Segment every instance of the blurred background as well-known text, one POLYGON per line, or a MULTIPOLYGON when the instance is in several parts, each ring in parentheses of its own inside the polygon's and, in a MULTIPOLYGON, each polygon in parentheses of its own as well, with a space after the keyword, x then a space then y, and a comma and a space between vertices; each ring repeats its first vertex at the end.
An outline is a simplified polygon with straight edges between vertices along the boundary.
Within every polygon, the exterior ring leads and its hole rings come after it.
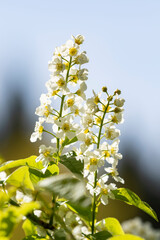
MULTIPOLYGON (((100 91, 102 86, 107 86, 111 94, 117 88, 122 89, 122 96, 125 100, 125 121, 121 128, 121 137, 120 150, 124 157, 120 164, 121 175, 126 181, 125 186, 136 192, 142 199, 151 205, 160 217, 160 192, 159 188, 160 184, 160 103, 160 14, 160 0, 112 0, 89 1, 82 0, 78 2, 74 1, 34 0, 21 1, 1 0, 0 5, 0 156, 6 160, 24 158, 33 154, 38 154, 38 147, 42 142, 30 143, 30 136, 34 129, 36 118, 34 112, 39 103, 40 94, 46 92, 45 83, 49 78, 48 63, 52 56, 55 47, 65 43, 71 35, 84 34, 85 40, 84 47, 90 60, 87 66, 89 73, 87 96, 91 96, 93 89, 100 91)), ((155 227, 160 227, 157 223, 145 214, 133 207, 115 201, 100 210, 100 214, 116 217, 121 221, 138 215, 152 223, 155 227)))

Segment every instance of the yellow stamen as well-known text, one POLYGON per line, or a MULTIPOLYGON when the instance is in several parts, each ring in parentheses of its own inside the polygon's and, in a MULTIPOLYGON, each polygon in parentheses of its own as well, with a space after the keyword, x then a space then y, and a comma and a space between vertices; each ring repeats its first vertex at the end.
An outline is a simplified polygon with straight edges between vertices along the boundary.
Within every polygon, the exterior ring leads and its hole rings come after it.
MULTIPOLYGON (((102 110, 105 111, 106 106, 102 105, 102 110)), ((112 108, 109 106, 108 106, 106 112, 110 112, 108 111, 112 108)))
POLYGON ((103 151, 103 153, 106 158, 109 157, 110 157, 110 152, 108 150, 104 150, 106 151, 103 151))
POLYGON ((94 99, 94 103, 97 104, 98 104, 99 100, 99 97, 97 95, 94 99))
POLYGON ((91 158, 90 160, 90 164, 93 165, 97 165, 98 161, 98 159, 96 158, 91 158))
POLYGON ((57 71, 62 71, 63 69, 63 64, 61 63, 57 63, 56 66, 57 71))
POLYGON ((88 138, 85 140, 85 143, 88 147, 91 143, 91 140, 92 139, 88 138))
POLYGON ((62 127, 62 130, 65 131, 65 132, 70 130, 70 127, 68 123, 64 123, 62 127))
POLYGON ((45 110, 46 109, 44 113, 45 117, 46 116, 47 118, 50 113, 48 106, 45 106, 45 110))
POLYGON ((75 115, 79 115, 79 109, 76 109, 75 111, 75 115))
POLYGON ((76 75, 72 76, 70 78, 71 81, 77 83, 78 79, 78 76, 76 75))
POLYGON ((43 126, 40 126, 39 129, 39 133, 42 133, 43 131, 43 126))
POLYGON ((55 90, 52 92, 52 96, 55 96, 59 91, 60 90, 55 90))
POLYGON ((86 129, 84 132, 86 135, 89 131, 89 129, 86 129))
POLYGON ((102 194, 107 195, 108 194, 108 190, 104 188, 102 188, 101 191, 102 194))
POLYGON ((75 56, 77 53, 77 49, 74 47, 69 49, 69 53, 71 56, 75 56))
POLYGON ((70 107, 74 105, 74 99, 70 98, 72 99, 68 99, 67 102, 68 107, 70 107))
POLYGON ((115 154, 116 152, 115 148, 113 147, 111 147, 111 154, 115 154))
POLYGON ((69 67, 69 63, 68 62, 64 62, 65 68, 67 71, 69 67))
POLYGON ((100 124, 101 122, 101 117, 97 118, 95 120, 97 124, 100 124))
POLYGON ((61 87, 65 85, 65 81, 62 79, 60 79, 56 82, 59 87, 61 87))
POLYGON ((47 150, 46 150, 43 155, 46 157, 51 153, 47 150))

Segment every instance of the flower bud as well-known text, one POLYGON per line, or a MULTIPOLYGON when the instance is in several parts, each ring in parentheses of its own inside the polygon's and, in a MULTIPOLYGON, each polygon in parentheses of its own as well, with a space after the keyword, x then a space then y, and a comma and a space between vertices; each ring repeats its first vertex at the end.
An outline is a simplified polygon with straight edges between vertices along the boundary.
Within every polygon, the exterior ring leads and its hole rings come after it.
POLYGON ((119 113, 123 111, 123 109, 118 107, 117 106, 114 110, 115 113, 119 113))
POLYGON ((103 88, 102 86, 102 91, 105 92, 107 92, 107 87, 105 85, 103 88))
POLYGON ((116 91, 115 89, 114 95, 118 94, 119 96, 121 94, 121 90, 117 89, 116 91))
POLYGON ((109 95, 107 99, 108 101, 112 101, 113 97, 112 95, 109 95))

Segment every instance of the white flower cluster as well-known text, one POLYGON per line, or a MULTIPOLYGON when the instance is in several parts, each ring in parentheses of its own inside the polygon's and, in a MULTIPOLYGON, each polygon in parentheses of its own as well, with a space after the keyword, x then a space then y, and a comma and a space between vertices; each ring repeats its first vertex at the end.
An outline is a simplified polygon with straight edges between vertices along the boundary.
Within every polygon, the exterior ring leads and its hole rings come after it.
POLYGON ((88 70, 82 66, 89 61, 85 51, 80 51, 80 46, 83 42, 84 38, 81 34, 67 41, 66 44, 56 48, 51 61, 49 63, 50 79, 45 83, 48 91, 46 94, 42 94, 40 98, 40 106, 36 109, 36 113, 39 117, 39 119, 36 123, 35 130, 31 136, 31 141, 33 142, 40 138, 41 141, 43 132, 49 133, 52 136, 51 143, 56 145, 56 147, 46 147, 42 144, 39 151, 40 155, 36 161, 41 161, 46 169, 50 160, 54 161, 55 156, 60 156, 64 148, 64 141, 76 138, 80 143, 80 147, 74 147, 78 160, 81 159, 84 163, 84 176, 87 180, 87 187, 92 195, 104 204, 108 204, 108 197, 114 198, 112 190, 116 189, 116 183, 105 183, 112 178, 116 182, 124 183, 124 181, 119 175, 117 168, 118 163, 122 156, 118 151, 120 131, 116 127, 117 124, 123 123, 123 107, 125 100, 119 97, 121 91, 117 90, 111 95, 108 94, 107 87, 103 87, 101 92, 97 94, 93 91, 93 97, 86 99, 85 91, 87 88, 86 81, 88 78, 88 70), (44 126, 45 123, 52 124, 53 132, 49 132, 44 126), (55 108, 58 104, 52 104, 52 99, 59 102, 59 111, 55 108), (100 167, 104 167, 106 173, 100 176, 100 167))
POLYGON ((148 222, 142 222, 142 220, 138 217, 135 218, 130 220, 125 221, 122 223, 122 227, 125 233, 128 233, 139 236, 145 239, 146 240, 160 240, 160 230, 153 229, 150 223, 148 222))
POLYGON ((76 240, 86 240, 89 238, 85 238, 84 235, 84 234, 86 235, 90 233, 88 229, 84 224, 80 218, 79 216, 74 213, 70 211, 65 203, 64 203, 59 207, 58 212, 58 214, 63 220, 68 229, 71 231, 73 235, 76 240))

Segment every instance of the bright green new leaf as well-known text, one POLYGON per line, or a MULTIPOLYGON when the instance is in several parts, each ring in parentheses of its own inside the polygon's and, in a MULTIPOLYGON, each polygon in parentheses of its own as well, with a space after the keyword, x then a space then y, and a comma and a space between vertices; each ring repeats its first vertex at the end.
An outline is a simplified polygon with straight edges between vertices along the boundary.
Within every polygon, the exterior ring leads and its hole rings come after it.
POLYGON ((21 206, 21 207, 10 206, 9 208, 6 208, 2 211, 0 211, 0 239, 3 237, 10 237, 16 225, 21 221, 23 216, 25 216, 29 213, 33 211, 35 209, 39 208, 39 204, 36 202, 29 202, 31 203, 26 203, 22 205, 21 206))
POLYGON ((75 138, 69 139, 66 137, 62 144, 62 148, 63 147, 67 145, 69 145, 76 142, 77 140, 78 142, 78 140, 76 136, 74 137, 75 138))
POLYGON ((34 201, 27 203, 23 203, 17 210, 20 215, 24 215, 25 216, 29 213, 36 209, 39 209, 40 208, 40 204, 37 202, 32 202, 34 201))
POLYGON ((9 237, 14 229, 14 228, 17 223, 19 219, 18 218, 18 212, 16 212, 17 207, 9 207, 11 208, 7 208, 6 211, 0 211, 0 240, 3 237, 9 237))
POLYGON ((36 226, 28 219, 26 219, 23 224, 22 227, 25 233, 25 237, 26 236, 32 235, 37 233, 36 228, 36 226))
POLYGON ((67 156, 68 155, 64 155, 60 157, 60 163, 62 164, 69 169, 72 173, 76 174, 80 174, 78 175, 82 176, 82 172, 84 167, 84 163, 81 161, 76 159, 76 155, 74 151, 73 151, 71 155, 67 156))
POLYGON ((140 199, 135 193, 130 190, 126 188, 119 188, 115 190, 113 190, 113 191, 115 198, 115 199, 123 201, 128 204, 131 205, 135 206, 142 210, 148 214, 152 217, 157 221, 158 221, 157 215, 156 214, 152 208, 145 202, 140 199))
POLYGON ((27 165, 31 167, 34 167, 38 169, 42 169, 44 168, 42 164, 42 162, 37 162, 34 160, 38 157, 36 156, 30 156, 30 157, 23 159, 10 161, 6 162, 1 165, 0 166, 0 172, 3 171, 7 170, 8 169, 14 168, 27 165))
POLYGON ((124 234, 126 235, 121 236, 123 235, 119 236, 114 236, 108 239, 109 240, 145 240, 143 238, 136 236, 128 234, 124 234))
POLYGON ((5 206, 9 199, 9 196, 6 194, 7 193, 1 190, 0 191, 0 208, 6 207, 5 206))
POLYGON ((94 239, 97 240, 105 240, 113 236, 107 231, 101 231, 95 234, 94 235, 94 239))
POLYGON ((124 232, 119 222, 116 218, 108 218, 104 219, 97 223, 97 226, 102 230, 106 230, 112 234, 112 236, 119 235, 123 235, 124 233, 124 232))
POLYGON ((9 176, 6 181, 8 183, 14 186, 19 187, 24 187, 29 189, 34 190, 33 184, 32 183, 30 179, 29 168, 26 166, 22 166, 24 167, 21 167, 16 170, 11 174, 9 176))

